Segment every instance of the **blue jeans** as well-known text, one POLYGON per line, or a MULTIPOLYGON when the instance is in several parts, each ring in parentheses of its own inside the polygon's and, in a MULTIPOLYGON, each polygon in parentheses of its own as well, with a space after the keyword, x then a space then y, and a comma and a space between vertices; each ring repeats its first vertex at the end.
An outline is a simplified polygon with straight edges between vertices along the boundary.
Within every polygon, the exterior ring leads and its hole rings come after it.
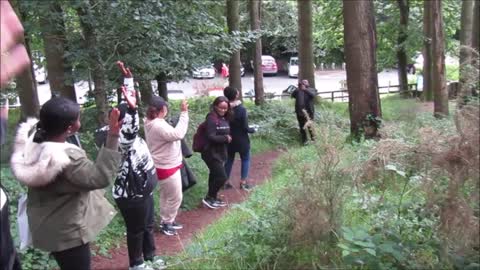
MULTIPOLYGON (((241 180, 245 180, 248 178, 250 163, 250 150, 245 151, 239 152, 241 160, 241 180)), ((230 152, 229 150, 227 160, 225 164, 225 169, 228 179, 230 176, 234 161, 236 152, 230 152)))

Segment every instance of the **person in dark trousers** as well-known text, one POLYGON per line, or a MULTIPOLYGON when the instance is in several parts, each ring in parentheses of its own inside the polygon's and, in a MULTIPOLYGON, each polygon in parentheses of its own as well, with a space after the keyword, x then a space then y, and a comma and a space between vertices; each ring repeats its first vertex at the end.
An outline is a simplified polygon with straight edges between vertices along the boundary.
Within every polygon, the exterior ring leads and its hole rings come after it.
MULTIPOLYGON (((0 39, 0 53, 1 57, 0 66, 0 88, 7 84, 15 75, 23 71, 31 62, 28 54, 24 45, 20 42, 18 37, 23 36, 23 27, 15 12, 8 1, 0 1, 0 31, 2 36, 0 39)), ((9 203, 7 195, 0 183, 0 270, 21 270, 21 265, 12 238, 10 230, 9 209, 9 203)), ((6 98, 0 109, 0 146, 4 144, 6 136, 8 117, 8 99, 6 98)))
POLYGON ((80 126, 80 106, 67 98, 58 97, 47 101, 40 110, 40 122, 30 118, 18 128, 10 164, 13 174, 17 180, 28 187, 27 214, 32 237, 33 247, 52 253, 61 270, 91 270, 91 255, 89 243, 94 240, 100 231, 108 225, 114 215, 115 211, 113 207, 104 196, 104 188, 110 185, 120 164, 121 156, 117 150, 120 127, 118 119, 119 113, 117 109, 113 109, 110 115, 109 126, 105 147, 101 148, 95 162, 89 160, 84 150, 72 144, 65 142, 67 137, 79 130, 80 126), (29 136, 29 132, 36 126, 36 130, 33 135, 29 136))
MULTIPOLYGON (((291 97, 295 99, 295 111, 300 130, 301 138, 303 144, 307 144, 307 136, 305 128, 305 124, 307 123, 308 119, 313 120, 314 118, 314 101, 316 94, 315 89, 309 87, 309 83, 308 80, 302 80, 299 84, 298 88, 292 92, 291 97), (305 115, 304 109, 309 117, 305 115)), ((307 128, 309 132, 311 140, 315 140, 314 132, 310 126, 307 128)))
MULTIPOLYGON (((0 183, 0 215, 1 219, 0 224, 0 269, 11 270, 20 270, 21 266, 19 258, 14 245, 10 230, 9 207, 9 200, 0 183)), ((0 108, 0 145, 3 145, 5 142, 7 127, 8 119, 8 112, 9 108, 8 99, 5 99, 5 103, 0 108)))
POLYGON ((227 98, 222 96, 215 99, 206 118, 206 131, 207 143, 204 149, 201 153, 202 158, 206 164, 209 170, 208 191, 207 195, 202 201, 204 205, 211 209, 214 209, 226 206, 226 203, 217 198, 218 193, 225 183, 227 179, 227 175, 225 171, 225 163, 227 159, 227 146, 232 140, 230 133, 229 121, 233 115, 227 98))
MULTIPOLYGON (((231 107, 233 112, 233 119, 229 122, 230 126, 230 132, 232 139, 231 143, 228 146, 228 155, 225 168, 228 179, 230 176, 236 153, 239 153, 241 160, 241 173, 240 188, 249 191, 252 187, 247 181, 250 164, 250 144, 249 133, 254 133, 256 129, 249 127, 247 111, 239 99, 239 91, 233 87, 227 86, 224 90, 224 96, 228 98, 231 107)), ((228 180, 224 187, 227 189, 232 187, 228 180)))
MULTIPOLYGON (((148 149, 146 142, 139 136, 140 122, 136 104, 135 91, 128 91, 127 89, 133 81, 133 77, 129 69, 125 68, 122 62, 119 61, 118 64, 125 78, 124 85, 121 89, 126 103, 121 103, 117 107, 120 112, 119 121, 122 121, 119 140, 119 149, 122 156, 122 163, 118 170, 118 174, 112 188, 112 194, 125 222, 127 233, 127 244, 130 270, 136 270, 153 269, 144 262, 146 261, 150 262, 159 267, 163 267, 165 263, 159 258, 155 258, 154 225, 154 206, 153 191, 157 183, 155 169, 152 157, 148 149)), ((96 131, 97 139, 97 145, 106 136, 102 135, 109 131, 107 126, 96 131)))

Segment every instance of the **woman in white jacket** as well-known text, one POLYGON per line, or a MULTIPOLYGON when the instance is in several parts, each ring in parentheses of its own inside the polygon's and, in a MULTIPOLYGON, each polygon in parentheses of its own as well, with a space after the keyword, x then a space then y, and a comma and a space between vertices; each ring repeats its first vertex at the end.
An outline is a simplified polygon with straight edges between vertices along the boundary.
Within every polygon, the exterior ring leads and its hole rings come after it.
POLYGON ((160 203, 161 229, 164 234, 169 235, 177 235, 176 230, 183 228, 183 226, 175 221, 180 206, 183 199, 180 167, 182 167, 182 161, 181 140, 185 137, 188 126, 188 103, 184 99, 181 104, 181 111, 178 123, 175 127, 171 126, 165 119, 168 113, 168 104, 160 97, 154 96, 151 101, 147 110, 147 118, 145 121, 145 134, 147 145, 152 155, 156 169, 159 182, 160 192, 160 203))

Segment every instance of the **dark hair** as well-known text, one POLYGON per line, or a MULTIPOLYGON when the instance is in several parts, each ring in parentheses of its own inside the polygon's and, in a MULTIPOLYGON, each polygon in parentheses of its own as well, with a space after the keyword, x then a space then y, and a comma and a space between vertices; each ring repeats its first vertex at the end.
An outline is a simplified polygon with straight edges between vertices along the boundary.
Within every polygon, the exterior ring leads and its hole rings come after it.
POLYGON ((220 96, 216 98, 215 99, 211 106, 211 112, 212 112, 216 113, 215 108, 216 105, 217 107, 220 103, 224 102, 228 105, 228 109, 224 117, 228 120, 230 121, 233 117, 233 113, 230 106, 229 100, 224 96, 220 96))
POLYGON ((236 99, 238 91, 236 88, 229 86, 228 86, 224 88, 223 92, 224 96, 228 98, 229 101, 234 101, 236 99))
POLYGON ((70 125, 72 125, 78 118, 80 114, 80 106, 76 103, 66 98, 62 97, 55 97, 46 102, 42 107, 40 111, 40 120, 37 126, 37 130, 34 136, 34 142, 39 143, 43 142, 49 138, 60 135, 66 131, 70 125))
POLYGON ((156 118, 161 110, 165 107, 169 108, 168 107, 168 104, 162 97, 158 96, 152 96, 151 100, 147 109, 146 116, 147 114, 147 119, 152 120, 156 118))

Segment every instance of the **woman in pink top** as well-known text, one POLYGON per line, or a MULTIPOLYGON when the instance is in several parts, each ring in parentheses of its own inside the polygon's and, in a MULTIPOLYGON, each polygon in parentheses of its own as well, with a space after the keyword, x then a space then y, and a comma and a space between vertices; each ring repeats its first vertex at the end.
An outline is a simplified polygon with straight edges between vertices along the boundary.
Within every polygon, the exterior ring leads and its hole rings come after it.
POLYGON ((182 159, 181 142, 187 131, 189 118, 188 115, 188 103, 184 99, 181 104, 181 111, 178 123, 175 127, 171 126, 165 119, 168 113, 168 104, 160 97, 154 96, 151 101, 147 110, 147 118, 145 121, 145 134, 147 145, 152 155, 157 173, 160 189, 160 212, 162 228, 162 232, 167 235, 176 235, 176 230, 184 227, 176 222, 175 219, 183 198, 181 176, 182 159))

